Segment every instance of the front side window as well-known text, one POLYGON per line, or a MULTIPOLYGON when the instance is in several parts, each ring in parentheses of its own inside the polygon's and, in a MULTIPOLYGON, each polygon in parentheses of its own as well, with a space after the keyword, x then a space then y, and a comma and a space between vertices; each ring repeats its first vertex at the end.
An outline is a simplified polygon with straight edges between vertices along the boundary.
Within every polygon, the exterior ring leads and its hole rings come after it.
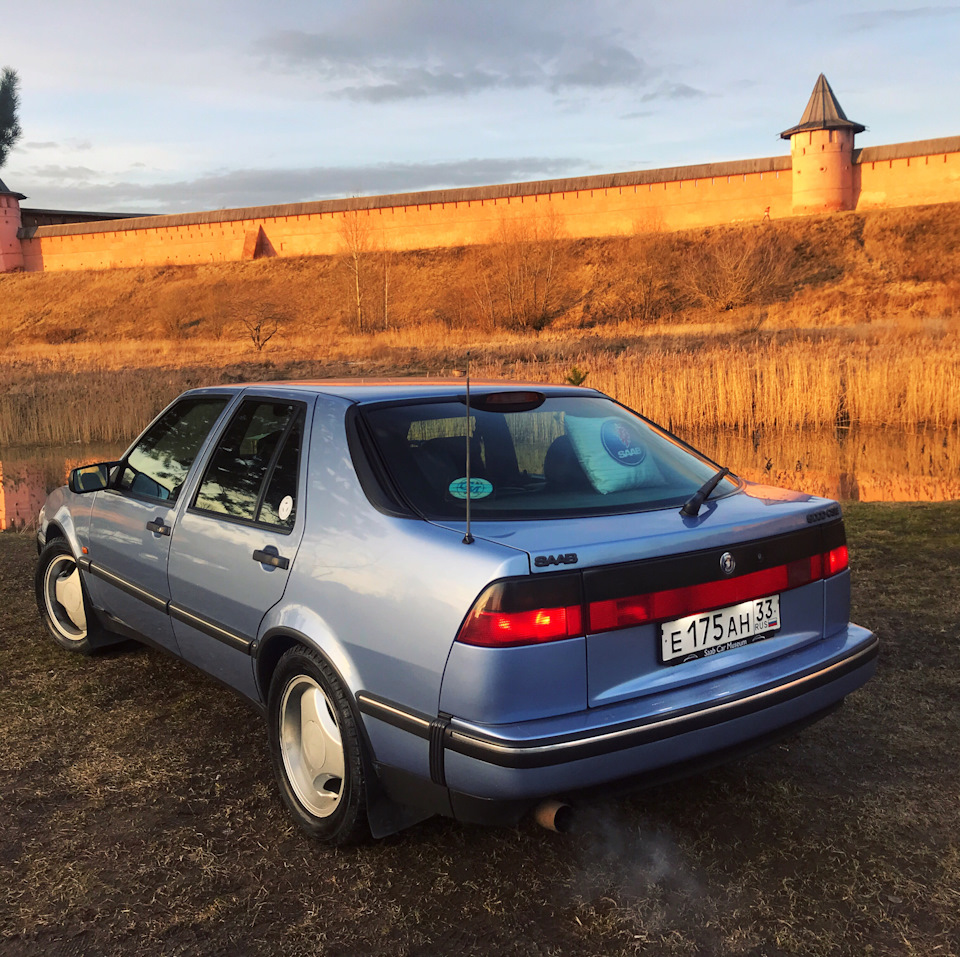
POLYGON ((195 508, 240 520, 267 524, 286 529, 293 527, 296 515, 297 481, 303 426, 303 413, 301 404, 256 398, 243 401, 218 443, 194 500, 195 508))
MULTIPOLYGON (((424 516, 437 518, 461 518, 465 515, 467 450, 469 435, 471 512, 477 519, 566 517, 647 510, 683 505, 716 471, 717 467, 646 421, 606 397, 550 396, 535 408, 512 411, 473 407, 468 421, 464 404, 457 399, 371 407, 363 414, 390 475, 402 495, 424 516)), ((738 486, 732 478, 721 481, 711 497, 727 494, 738 486)))
POLYGON ((147 432, 136 445, 122 464, 116 486, 119 490, 165 501, 172 505, 176 501, 195 457, 212 426, 227 404, 228 396, 209 397, 183 399, 169 409, 147 432))

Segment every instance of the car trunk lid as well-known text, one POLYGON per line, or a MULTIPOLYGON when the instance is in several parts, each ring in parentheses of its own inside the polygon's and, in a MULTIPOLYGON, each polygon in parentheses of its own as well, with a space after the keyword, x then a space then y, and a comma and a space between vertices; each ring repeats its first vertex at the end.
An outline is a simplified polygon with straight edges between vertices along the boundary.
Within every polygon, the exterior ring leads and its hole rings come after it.
MULTIPOLYGON (((681 516, 679 509, 539 522, 476 522, 472 534, 527 551, 533 575, 579 570, 583 576, 589 705, 597 706, 701 682, 791 652, 825 635, 823 554, 844 542, 839 506, 828 500, 748 484, 744 490, 706 503, 696 518, 681 516), (661 623, 674 620, 689 628, 689 613, 737 606, 744 615, 761 596, 777 596, 779 608, 771 607, 763 631, 741 640, 735 626, 722 617, 709 623, 713 628, 733 628, 722 640, 668 660, 661 623), (634 615, 635 595, 647 602, 646 610, 634 615), (611 609, 627 608, 626 618, 611 620, 611 609)), ((825 620, 846 619, 846 609, 832 609, 825 620)))

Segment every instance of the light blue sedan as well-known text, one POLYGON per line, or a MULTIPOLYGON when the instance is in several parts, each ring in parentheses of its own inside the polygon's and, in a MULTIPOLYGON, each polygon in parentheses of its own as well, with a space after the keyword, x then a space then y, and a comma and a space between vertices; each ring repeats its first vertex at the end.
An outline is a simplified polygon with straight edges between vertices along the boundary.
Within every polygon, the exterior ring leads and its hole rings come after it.
POLYGON ((268 382, 186 392, 157 417, 120 460, 73 470, 68 486, 52 492, 40 513, 36 585, 39 610, 51 635, 62 647, 86 653, 131 636, 184 658, 262 708, 280 792, 292 815, 308 833, 333 845, 388 834, 435 814, 481 822, 512 822, 539 805, 549 825, 577 794, 648 785, 756 749, 828 714, 874 673, 878 641, 848 620, 850 580, 841 508, 833 501, 746 483, 608 397, 591 389, 458 380, 268 382))

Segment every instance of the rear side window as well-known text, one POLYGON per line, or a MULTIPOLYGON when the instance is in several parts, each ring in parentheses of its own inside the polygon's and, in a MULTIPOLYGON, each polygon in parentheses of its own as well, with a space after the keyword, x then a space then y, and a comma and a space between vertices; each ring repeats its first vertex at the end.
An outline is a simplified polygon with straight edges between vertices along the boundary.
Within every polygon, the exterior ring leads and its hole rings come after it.
POLYGON ((182 400, 169 409, 146 433, 129 454, 121 469, 116 486, 119 490, 166 501, 172 504, 177 500, 183 483, 203 442, 228 402, 228 397, 196 397, 182 400))
MULTIPOLYGON (((475 518, 544 518, 637 511, 683 505, 715 472, 717 467, 656 427, 604 396, 554 396, 535 407, 516 411, 473 408, 468 420, 464 403, 455 399, 371 407, 362 412, 388 472, 400 492, 416 510, 433 519, 465 517, 467 450, 469 446, 471 511, 475 518)), ((729 478, 719 484, 712 497, 732 492, 737 483, 729 478)))
POLYGON ((243 521, 261 523, 288 529, 294 526, 296 515, 298 474, 303 425, 303 408, 301 404, 257 398, 244 400, 219 441, 204 475, 193 504, 195 508, 243 521))
POLYGON ((295 422, 281 450, 272 474, 269 478, 257 518, 262 523, 292 529, 296 521, 298 474, 301 449, 303 417, 301 413, 295 422))

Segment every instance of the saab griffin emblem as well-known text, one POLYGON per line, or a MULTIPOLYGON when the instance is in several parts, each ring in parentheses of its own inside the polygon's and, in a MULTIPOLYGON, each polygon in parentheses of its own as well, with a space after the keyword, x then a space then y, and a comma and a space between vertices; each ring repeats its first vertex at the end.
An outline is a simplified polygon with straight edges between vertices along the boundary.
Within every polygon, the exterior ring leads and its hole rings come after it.
POLYGON ((721 555, 719 562, 722 572, 727 576, 732 575, 736 567, 736 562, 731 553, 726 552, 721 555))
POLYGON ((627 424, 615 419, 609 419, 603 423, 600 434, 603 447, 612 458, 619 463, 626 466, 637 466, 646 458, 646 450, 639 438, 627 424))

